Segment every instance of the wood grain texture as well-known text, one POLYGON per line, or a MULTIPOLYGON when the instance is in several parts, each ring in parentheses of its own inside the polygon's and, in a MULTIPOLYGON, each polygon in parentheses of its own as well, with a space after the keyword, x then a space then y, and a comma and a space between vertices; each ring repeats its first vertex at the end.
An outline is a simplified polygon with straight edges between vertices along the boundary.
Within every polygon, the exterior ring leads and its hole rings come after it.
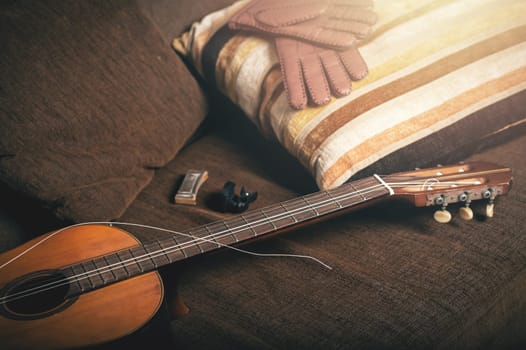
MULTIPOLYGON (((3 348, 69 348, 103 343, 132 333, 152 318, 160 307, 163 297, 163 284, 157 272, 150 272, 80 296, 75 302, 62 311, 45 318, 30 320, 14 320, 0 315, 0 337, 3 348)), ((46 237, 52 236, 0 270, 0 286, 3 286, 15 278, 33 271, 60 268, 81 261, 137 245, 138 241, 129 233, 112 227, 91 225, 70 228, 55 234, 51 233, 33 240, 0 256, 0 266, 46 237)))

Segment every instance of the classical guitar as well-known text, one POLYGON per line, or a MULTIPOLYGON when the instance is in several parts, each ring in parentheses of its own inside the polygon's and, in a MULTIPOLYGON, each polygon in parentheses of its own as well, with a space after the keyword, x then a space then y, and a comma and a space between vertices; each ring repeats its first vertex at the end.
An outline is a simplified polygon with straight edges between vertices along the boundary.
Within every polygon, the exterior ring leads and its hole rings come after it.
POLYGON ((469 207, 473 200, 487 200, 487 215, 493 216, 492 208, 494 197, 508 193, 511 185, 511 169, 482 162, 474 162, 380 176, 376 175, 348 183, 334 189, 310 194, 261 209, 253 210, 226 220, 211 223, 162 240, 141 244, 129 233, 112 225, 78 225, 49 233, 0 255, 0 343, 2 348, 72 348, 104 343, 131 334, 150 320, 158 311, 164 296, 163 283, 158 273, 159 268, 226 246, 234 245, 272 233, 277 233, 391 198, 409 200, 417 206, 437 206, 435 217, 439 222, 447 222, 450 218, 446 206, 452 203, 461 203, 463 219, 472 217, 469 207))

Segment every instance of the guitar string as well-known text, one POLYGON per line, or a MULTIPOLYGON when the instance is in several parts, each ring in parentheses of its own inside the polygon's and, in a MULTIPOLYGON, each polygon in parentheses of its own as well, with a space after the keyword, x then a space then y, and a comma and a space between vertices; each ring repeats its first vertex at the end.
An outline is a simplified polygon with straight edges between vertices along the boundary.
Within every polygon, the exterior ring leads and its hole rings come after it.
MULTIPOLYGON (((0 266, 0 270, 9 264, 13 261, 17 259, 39 245, 43 243, 52 237, 59 232, 56 232, 41 239, 41 240, 18 255, 14 257, 0 266)), ((390 185, 411 185, 413 186, 420 185, 420 183, 411 183, 408 182, 404 183, 394 183, 390 185)), ((282 204, 289 203, 298 199, 296 198, 290 200, 280 203, 282 204)), ((201 227, 195 227, 194 231, 203 228, 201 227)), ((457 184, 460 182, 449 182, 452 184, 457 184)), ((214 224, 214 222, 203 226, 208 226, 214 224)), ((328 193, 325 191, 318 194, 328 193)), ((425 180, 424 184, 430 180, 425 180)), ((443 186, 448 183, 442 183, 443 186)), ((338 188, 334 189, 338 191, 338 188)), ((332 198, 332 199, 336 200, 338 199, 332 198)), ((301 208, 295 208, 298 209, 303 209, 301 208)), ((68 228, 67 227, 61 230, 68 228)), ((341 186, 344 187, 345 185, 341 186)), ((250 225, 245 225, 248 226, 250 225)), ((186 243, 188 242, 183 242, 186 243)))
MULTIPOLYGON (((19 254, 11 259, 0 266, 0 270, 9 264, 16 260, 36 247, 51 238, 55 235, 64 230, 71 227, 73 227, 76 225, 72 225, 61 229, 45 237, 35 244, 19 254)), ((220 222, 213 222, 203 226, 197 227, 193 229, 195 231, 204 227, 219 223, 220 222)), ((281 203, 289 203, 299 198, 294 198, 292 199, 281 203)), ((264 221, 268 221, 270 219, 274 218, 273 216, 269 218, 265 218, 264 221)), ((299 207, 301 208, 296 208, 296 210, 303 209, 306 207, 299 207)), ((346 194, 352 194, 351 192, 346 194)), ((236 228, 240 228, 237 225, 236 228)), ((224 231, 218 233, 224 233, 224 231)), ((183 242, 184 244, 189 242, 183 242)), ((279 214, 278 216, 283 214, 279 214)), ((81 225, 81 223, 77 225, 81 225)), ((251 214, 253 213, 248 213, 251 214)), ((247 226, 249 225, 244 225, 247 226)), ((168 247, 171 248, 173 247, 168 247)))
MULTIPOLYGON (((70 278, 88 274, 92 272, 96 272, 94 273, 83 278, 89 278, 90 276, 94 276, 94 275, 99 272, 96 270, 106 269, 110 269, 112 265, 108 265, 98 269, 88 271, 82 274, 69 277, 70 278)), ((149 253, 139 257, 140 258, 147 256, 148 257, 139 261, 140 262, 150 258, 160 256, 158 255, 154 255, 159 252, 164 251, 163 250, 155 252, 149 253)), ((189 237, 194 238, 194 242, 197 240, 208 241, 204 238, 191 236, 192 235, 186 235, 189 237)), ((225 245, 217 242, 211 241, 210 242, 215 245, 228 247, 230 246, 225 245)), ((132 263, 136 263, 138 262, 137 257, 136 258, 132 258, 128 260, 132 262, 128 265, 128 266, 132 264, 132 263)), ((283 254, 279 255, 271 254, 261 255, 260 253, 260 256, 288 256, 283 254)), ((314 258, 307 256, 298 256, 296 257, 308 258, 312 259, 316 261, 318 260, 314 258)), ((181 234, 183 233, 168 230, 168 232, 171 232, 177 234, 181 234)), ((190 243, 194 243, 191 241, 187 241, 182 244, 182 245, 190 243)), ((228 231, 224 231, 222 232, 217 233, 214 235, 218 235, 228 231)), ((113 265, 122 265, 124 265, 120 262, 116 264, 113 265)), ((227 234, 232 234, 231 230, 230 229, 227 234)), ((404 183, 403 186, 407 185, 409 183, 404 183)), ((282 216, 284 216, 281 214, 274 217, 282 216)), ((317 261, 320 263, 325 266, 321 261, 317 261)), ((161 229, 159 228, 151 227, 154 229, 161 229)), ((396 183, 392 185, 398 185, 400 184, 396 183)), ((243 230, 239 230, 235 232, 240 232, 243 230)), ((362 191, 362 190, 355 192, 358 193, 362 191)), ((250 254, 253 252, 247 252, 246 253, 250 254)), ((474 182, 477 184, 480 182, 474 182)), ((415 182, 411 184, 415 185, 415 182)), ((230 248, 234 249, 234 247, 230 247, 230 248)), ((118 266, 118 269, 122 267, 118 266)), ((24 292, 19 292, 22 293, 27 291, 22 291, 24 292)), ((379 187, 378 185, 374 187, 379 187)), ((250 227, 253 223, 249 225, 250 227)), ((245 251, 241 250, 239 250, 243 252, 245 251)), ((61 282, 59 281, 61 280, 57 281, 55 282, 61 282)), ((312 209, 312 206, 309 207, 312 209)), ((77 281, 79 280, 81 279, 77 279, 77 281)), ((198 243, 194 244, 197 245, 198 243)), ((174 247, 169 247, 172 248, 174 247)), ((255 255, 257 254, 252 254, 255 255)))
MULTIPOLYGON (((270 254, 256 253, 248 251, 217 242, 207 238, 221 235, 226 232, 222 237, 242 231, 248 226, 256 227, 261 225, 254 226, 254 222, 234 228, 238 231, 230 230, 226 230, 204 237, 197 237, 179 232, 152 226, 148 228, 164 231, 189 237, 195 239, 192 241, 188 241, 178 245, 145 254, 141 256, 132 258, 79 274, 68 277, 65 279, 46 284, 0 298, 5 303, 61 286, 69 283, 69 281, 74 282, 94 276, 103 270, 112 271, 112 267, 120 268, 144 261, 153 257, 157 257, 166 253, 175 251, 177 249, 185 249, 189 247, 197 245, 196 241, 202 241, 209 242, 215 245, 232 249, 247 254, 259 256, 279 256, 304 258, 311 259, 330 269, 330 267, 317 259, 313 257, 309 256, 286 254, 270 254), (31 291, 33 293, 20 295, 31 291), (185 248, 180 248, 185 244, 185 248), (4 301, 9 298, 10 300, 4 301), (123 263, 130 262, 127 264, 123 263)), ((326 202, 333 202, 352 198, 364 194, 372 192, 374 188, 384 187, 381 183, 374 186, 326 200, 320 203, 316 203, 318 209, 327 204, 326 202)), ((284 218, 293 215, 295 211, 304 212, 308 210, 312 210, 313 206, 307 206, 284 213, 260 220, 265 224, 271 220, 280 217, 284 218)), ((414 186, 421 186, 422 182, 407 182, 405 183, 393 183, 389 185, 395 187, 414 186)), ((54 235, 66 229, 77 226, 91 224, 89 223, 82 223, 67 227, 53 233, 54 235)), ((127 224, 140 226, 139 224, 108 222, 101 222, 101 224, 127 224)), ((440 185, 445 185, 449 184, 456 185, 460 182, 447 182, 440 185)), ((0 269, 17 258, 17 256, 1 266, 0 269)), ((479 184, 479 181, 470 183, 465 182, 460 184, 479 184)), ((34 247, 33 246, 18 255, 20 256, 34 247)), ((52 238, 50 234, 46 239, 52 238)), ((221 237, 215 237, 216 240, 221 237)), ((323 215, 330 213, 328 212, 323 215)))
MULTIPOLYGON (((203 241, 207 241, 215 245, 222 246, 249 254, 261 256, 289 256, 282 254, 260 254, 247 251, 217 242, 209 240, 205 238, 188 235, 175 231, 167 230, 165 231, 170 232, 176 234, 181 234, 194 239, 194 241, 189 241, 181 243, 179 246, 188 245, 186 248, 192 246, 191 244, 196 245, 200 243, 193 243, 199 240, 203 241)), ((177 246, 173 246, 168 248, 146 254, 145 255, 133 258, 117 263, 113 264, 113 266, 118 265, 127 266, 150 259, 151 257, 155 257, 160 256, 159 251, 162 254, 169 250, 173 251, 175 250, 170 248, 176 248, 177 246), (130 260, 130 263, 126 265, 121 264, 130 260), (143 260, 137 260, 137 258, 141 258, 143 260)), ((88 271, 84 273, 68 277, 65 279, 77 278, 76 281, 94 276, 100 272, 96 270, 100 270, 105 269, 111 271, 112 265, 108 265, 97 269, 88 271), (84 277, 78 279, 78 276, 82 276, 85 275, 84 277), (90 275, 88 275, 92 272, 95 272, 90 275)), ((210 236, 218 235, 227 232, 227 235, 231 234, 234 231, 230 230, 219 232, 210 236)), ((307 256, 296 256, 299 257, 312 259, 316 261, 317 259, 307 256)), ((63 284, 56 285, 48 289, 59 287, 61 285, 67 284, 67 281, 63 284)), ((12 297, 17 294, 24 293, 30 290, 26 290, 15 294, 10 296, 12 297)), ((239 230, 239 227, 236 227, 237 231, 235 232, 240 232, 244 230, 244 229, 239 230)), ((362 190, 355 192, 357 196, 361 192, 364 190, 362 190)), ((303 209, 307 208, 308 210, 312 210, 312 206, 310 207, 304 207, 303 209)), ((391 185, 400 187, 398 183, 391 184, 391 185)), ((422 185, 419 183, 411 183, 411 185, 422 185)), ((35 294, 46 290, 41 290, 31 294, 35 294)), ((382 187, 380 184, 370 188, 378 187, 382 187)), ((153 229, 162 229, 157 227, 150 227, 153 229)), ((410 183, 403 183, 403 186, 406 186, 410 183)), ((283 216, 283 214, 274 216, 276 217, 283 216)), ((62 282, 61 280, 53 282, 56 283, 62 282)), ((317 261, 320 263, 325 266, 321 261, 317 261)), ((352 197, 343 195, 342 197, 352 197)), ((47 287, 45 285, 37 287, 47 287)), ((264 220, 267 221, 274 217, 264 220)), ((453 184, 457 184, 460 182, 452 183, 453 184)), ((475 182, 473 183, 477 184, 480 182, 475 182)), ((354 193, 349 193, 347 194, 351 195, 354 193)), ((333 198, 334 201, 338 199, 333 198)), ((366 193, 372 192, 371 190, 366 193)), ((21 297, 29 296, 25 295, 21 297)), ((121 268, 121 266, 116 267, 121 268)), ((5 299, 5 297, 0 299, 5 299)))
MULTIPOLYGON (((204 237, 197 237, 174 231, 157 227, 151 227, 155 229, 189 237, 195 240, 189 241, 170 247, 125 260, 119 262, 71 276, 46 284, 38 286, 0 298, 2 304, 20 299, 32 295, 65 285, 71 282, 79 281, 96 275, 101 272, 111 272, 113 267, 120 268, 148 260, 152 257, 157 257, 167 253, 173 252, 179 249, 185 249, 197 245, 196 241, 204 241, 252 255, 265 256, 267 254, 257 253, 247 251, 208 239, 210 237, 217 239, 224 237, 233 233, 237 233, 243 231, 244 227, 237 227, 233 230, 226 230, 204 237), (227 233, 219 237, 214 237, 222 234, 227 233)), ((361 194, 347 193, 349 196, 344 195, 333 199, 334 201, 355 197, 361 194), (341 197, 347 197, 349 198, 339 198, 341 197)), ((72 227, 90 224, 91 223, 80 223, 74 225, 68 226, 53 233, 52 236, 72 227)), ((269 217, 261 220, 265 224, 277 217, 284 216, 280 214, 273 217, 269 217)), ((325 264, 313 257, 306 257, 317 261, 326 267, 331 268, 325 264)), ((308 207, 303 207, 296 210, 301 210, 308 207)), ((373 187, 382 187, 382 185, 377 185, 373 187)), ((250 225, 256 227, 261 225, 250 225)), ((109 224, 116 224, 114 221, 109 224)), ((364 193, 369 193, 373 190, 364 193)), ((357 192, 363 192, 362 190, 357 192)), ((310 207, 308 210, 312 210, 310 207)))

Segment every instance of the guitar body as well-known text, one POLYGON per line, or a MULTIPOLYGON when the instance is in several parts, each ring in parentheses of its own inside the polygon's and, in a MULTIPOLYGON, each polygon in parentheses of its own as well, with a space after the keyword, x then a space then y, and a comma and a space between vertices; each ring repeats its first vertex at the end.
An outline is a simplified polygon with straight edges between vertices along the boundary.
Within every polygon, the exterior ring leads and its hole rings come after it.
MULTIPOLYGON (((22 314, 17 316, 17 311, 9 310, 8 306, 3 307, 0 316, 0 341, 3 349, 10 348, 66 348, 90 346, 107 342, 130 334, 142 327, 156 314, 162 303, 164 295, 162 280, 157 272, 149 272, 76 297, 58 305, 49 304, 46 309, 25 310, 22 314)), ((57 269, 140 244, 131 234, 113 227, 93 225, 68 228, 56 234, 51 233, 28 242, 17 248, 0 255, 0 266, 22 253, 25 253, 2 268, 0 275, 0 290, 20 277, 33 272, 57 269)))

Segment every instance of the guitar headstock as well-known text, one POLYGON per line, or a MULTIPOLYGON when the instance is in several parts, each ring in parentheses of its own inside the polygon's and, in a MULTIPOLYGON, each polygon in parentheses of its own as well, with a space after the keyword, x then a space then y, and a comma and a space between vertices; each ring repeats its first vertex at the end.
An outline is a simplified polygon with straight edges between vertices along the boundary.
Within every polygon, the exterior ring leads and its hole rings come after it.
POLYGON ((440 222, 448 222, 452 217, 445 209, 448 204, 455 203, 463 203, 465 207, 461 211, 461 216, 466 219, 470 219, 473 215, 469 206, 472 201, 479 200, 487 200, 487 216, 493 216, 493 202, 496 197, 508 193, 511 187, 512 181, 512 169, 485 162, 469 162, 456 165, 442 166, 393 174, 383 178, 391 187, 395 196, 399 196, 409 200, 417 206, 439 206, 441 210, 435 213, 435 219, 440 222))

